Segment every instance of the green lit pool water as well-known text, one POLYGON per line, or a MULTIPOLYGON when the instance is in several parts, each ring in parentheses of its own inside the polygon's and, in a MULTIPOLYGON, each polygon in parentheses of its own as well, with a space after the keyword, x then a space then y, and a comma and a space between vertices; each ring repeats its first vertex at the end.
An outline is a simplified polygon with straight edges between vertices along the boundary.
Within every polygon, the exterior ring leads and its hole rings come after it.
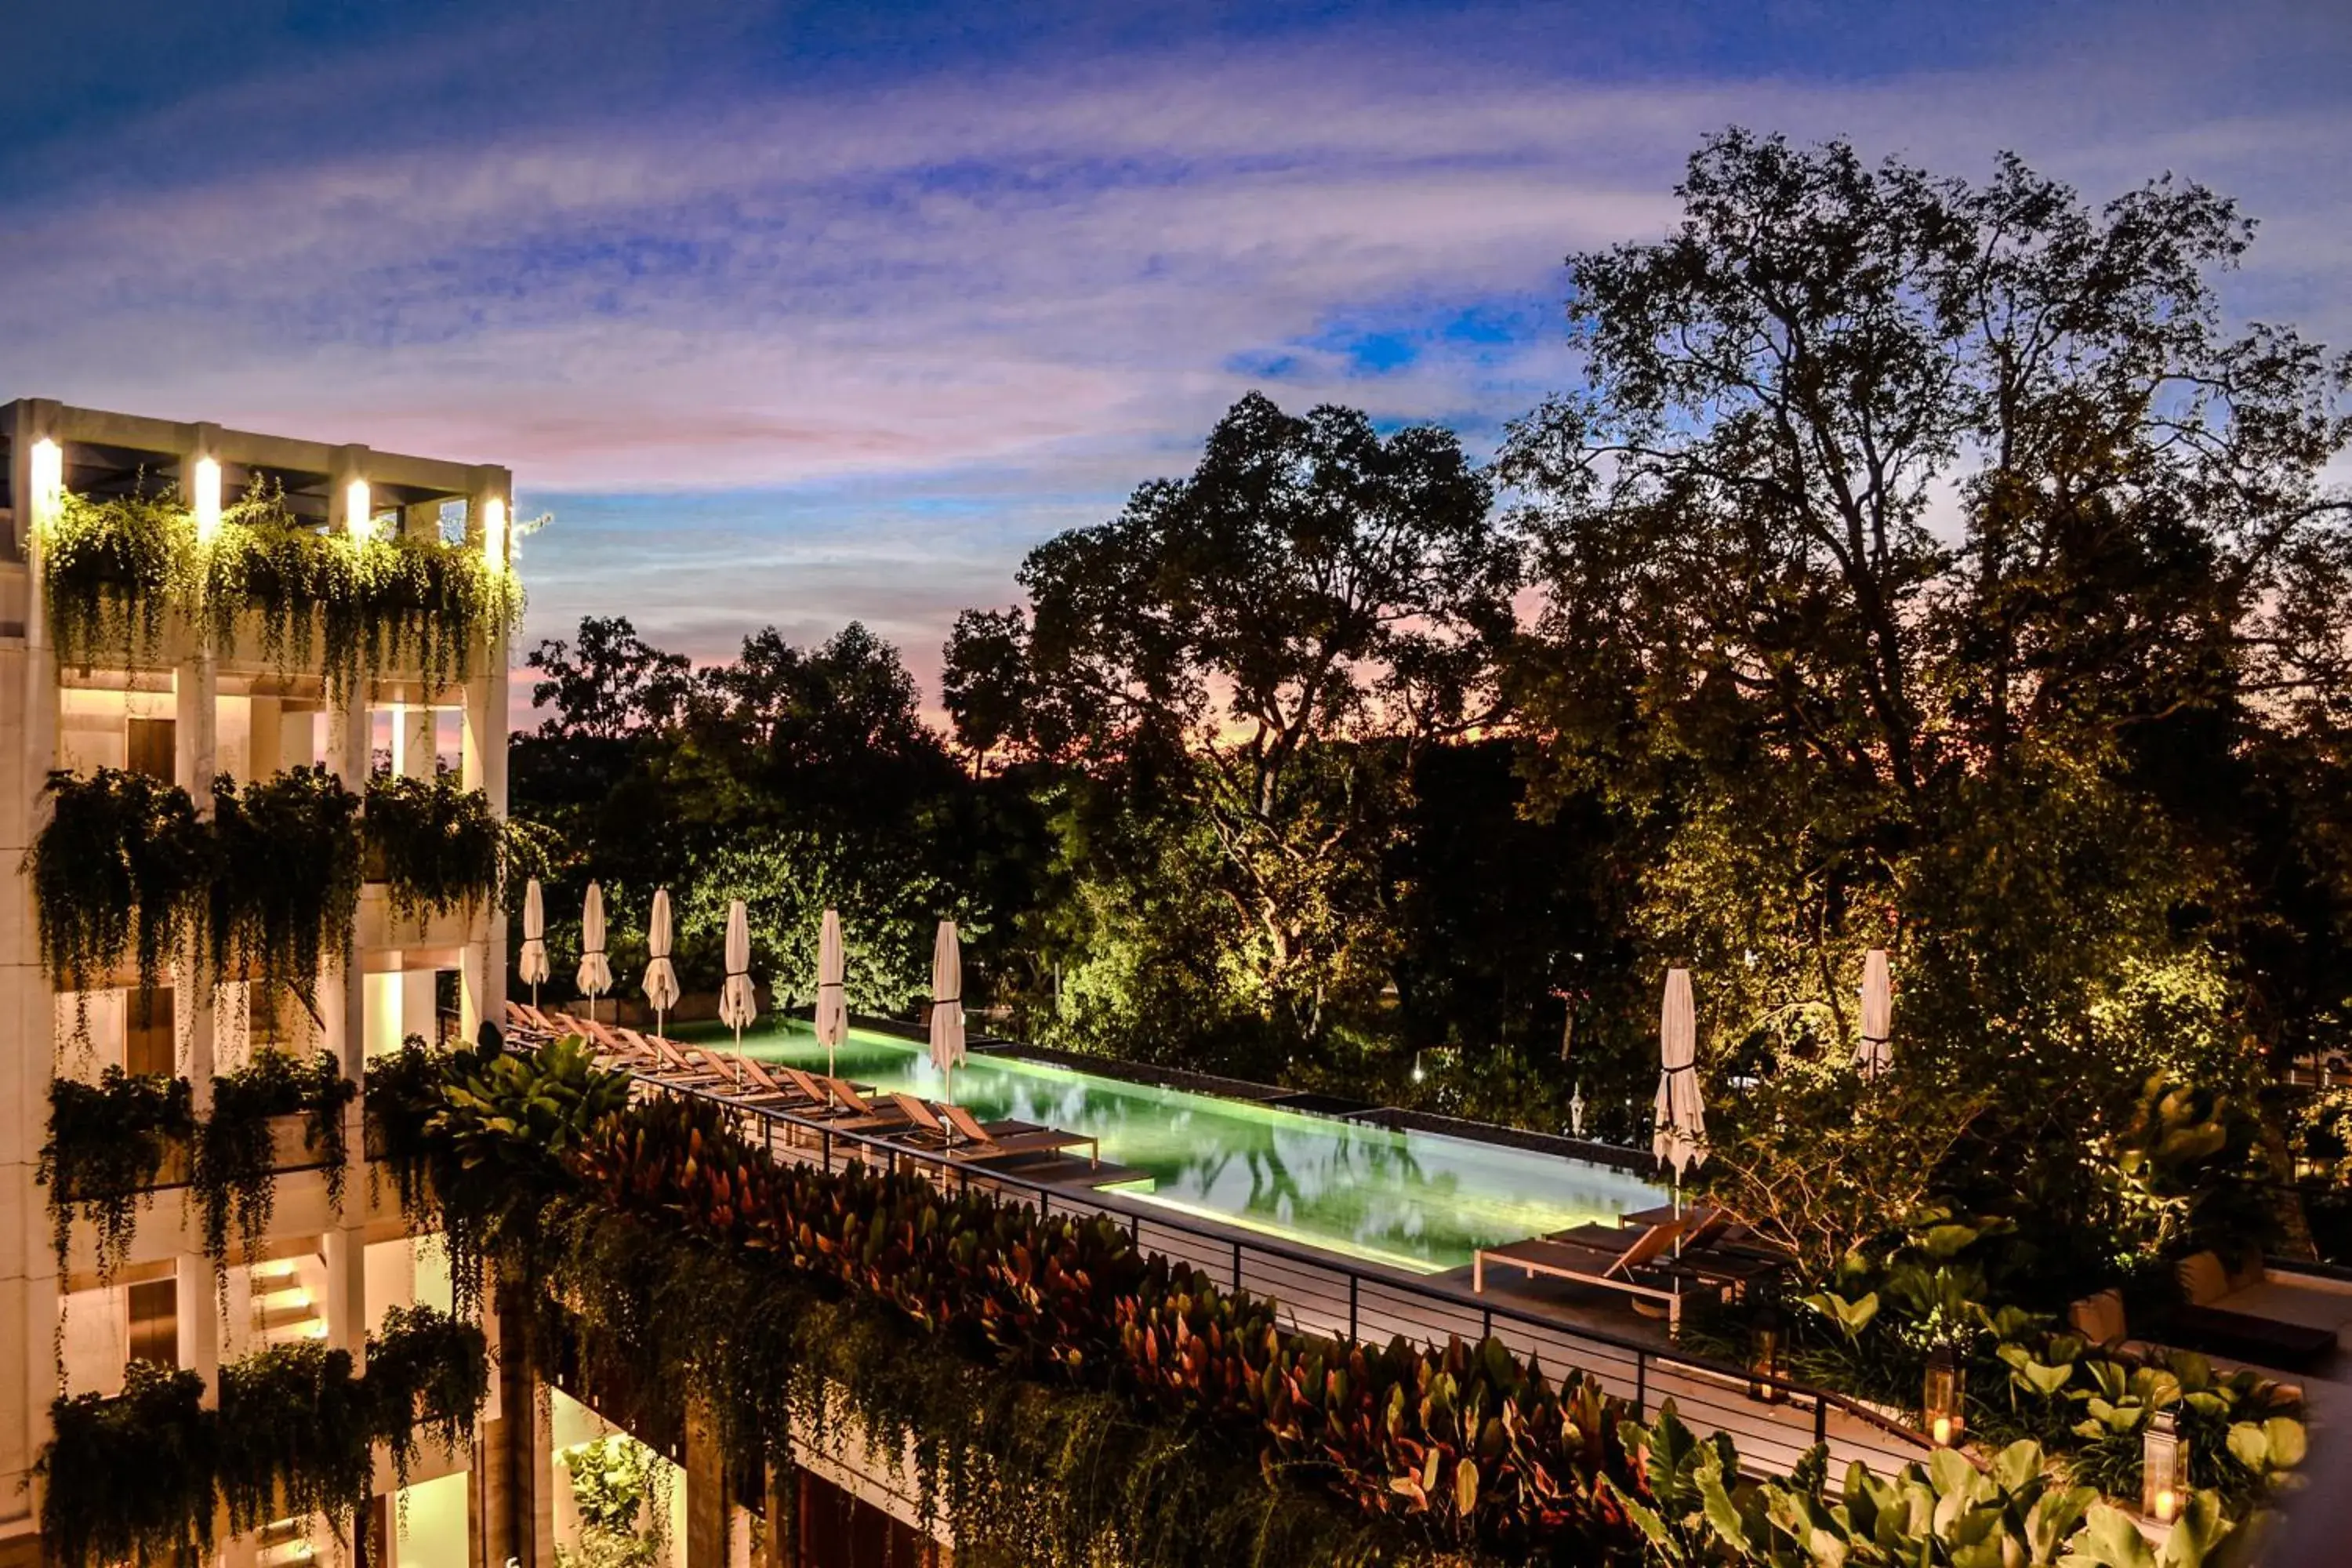
MULTIPOLYGON (((976 1055, 953 1072, 952 1097, 982 1119, 1015 1118, 1099 1137, 1103 1159, 1147 1172, 1150 1189, 1123 1189, 1151 1203, 1419 1271, 1433 1272, 1469 1264, 1474 1248, 1617 1215, 1658 1203, 1664 1193, 1637 1177, 1608 1167, 1435 1134, 1366 1126, 1240 1101, 1112 1079, 1043 1064, 976 1055)), ((837 1054, 837 1072, 847 1079, 936 1099, 950 1097, 921 1046, 855 1030, 837 1054)), ((746 1054, 823 1071, 826 1054, 804 1024, 769 1021, 744 1037, 746 1054)), ((721 1030, 691 1030, 703 1038, 724 1037, 721 1030)))

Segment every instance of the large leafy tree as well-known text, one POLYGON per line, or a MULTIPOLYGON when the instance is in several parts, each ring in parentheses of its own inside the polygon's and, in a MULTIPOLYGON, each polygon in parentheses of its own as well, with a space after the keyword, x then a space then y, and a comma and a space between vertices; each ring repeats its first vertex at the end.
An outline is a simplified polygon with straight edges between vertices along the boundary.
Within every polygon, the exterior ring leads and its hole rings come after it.
POLYGON ((2322 467, 2345 446, 2344 365, 2284 327, 2228 328, 2213 281, 2249 245, 2253 226, 2230 201, 2200 186, 2162 180, 2097 206, 2010 158, 1983 184, 1729 131, 1698 151, 1679 190, 1685 216, 1664 239, 1572 257, 1571 326, 1590 382, 1525 421, 1506 455, 1549 592, 1530 717, 1549 788, 1594 788, 1663 834, 1641 923, 1654 961, 1697 963, 1720 1039, 1770 1057, 1844 1048, 1859 951, 1889 943, 1902 952, 1901 1035, 1921 1068, 1995 1079, 2023 1148, 2078 1146, 2084 1099, 2053 1088, 2088 1077, 2093 1098, 2158 1060, 2225 1075, 2250 1068, 2242 1042, 2289 1049, 2341 1023, 2344 983, 2317 978, 2345 950, 2343 738, 2352 710, 2352 530, 2322 467))
POLYGON ((1514 632, 1512 595, 1521 583, 1517 552, 1493 524, 1489 485, 1448 431, 1412 426, 1383 437, 1360 412, 1326 405, 1295 416, 1255 393, 1235 405, 1215 426, 1192 475, 1143 485, 1116 520, 1060 535, 1034 550, 1018 573, 1030 609, 964 615, 947 650, 946 701, 964 744, 982 754, 1057 762, 1115 786, 1137 823, 1157 821, 1150 847, 1129 857, 1183 880, 1197 914, 1227 929, 1219 961, 1238 1000, 1315 1033, 1333 994, 1378 981, 1379 856, 1394 831, 1402 765, 1419 743, 1467 730, 1497 712, 1496 665, 1514 632))

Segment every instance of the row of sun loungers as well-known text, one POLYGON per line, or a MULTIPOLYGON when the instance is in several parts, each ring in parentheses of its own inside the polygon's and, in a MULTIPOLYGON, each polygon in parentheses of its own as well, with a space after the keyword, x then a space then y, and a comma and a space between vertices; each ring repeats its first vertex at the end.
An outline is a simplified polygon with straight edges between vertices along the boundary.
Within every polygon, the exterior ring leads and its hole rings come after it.
POLYGON ((823 1128, 907 1145, 953 1161, 977 1163, 1018 1161, 1084 1149, 1091 1164, 1099 1164, 1098 1139, 1017 1121, 982 1121, 961 1105, 930 1102, 906 1093, 876 1094, 871 1087, 782 1064, 767 1064, 740 1053, 683 1044, 614 1025, 509 1002, 509 1029, 520 1040, 541 1041, 572 1034, 584 1037, 605 1063, 663 1084, 713 1092, 739 1104, 776 1111, 823 1128))

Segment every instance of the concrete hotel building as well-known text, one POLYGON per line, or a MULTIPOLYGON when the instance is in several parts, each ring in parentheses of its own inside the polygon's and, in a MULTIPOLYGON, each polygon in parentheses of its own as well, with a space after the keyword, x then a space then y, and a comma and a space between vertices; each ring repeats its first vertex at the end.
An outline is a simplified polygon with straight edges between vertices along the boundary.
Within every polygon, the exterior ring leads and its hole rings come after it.
MULTIPOLYGON (((259 1038, 334 1052, 348 1078, 407 1035, 466 1035, 506 988, 503 917, 493 908, 421 921, 394 919, 381 883, 364 888, 344 965, 320 976, 318 1023, 285 1024, 238 984, 213 989, 193 962, 176 963, 170 993, 152 1009, 126 1006, 131 975, 81 998, 59 995, 39 961, 26 851, 44 820, 43 785, 52 769, 127 768, 177 781, 207 811, 215 774, 256 780, 292 766, 322 763, 356 793, 387 750, 394 770, 424 777, 450 765, 503 816, 508 700, 504 634, 476 652, 464 686, 426 690, 413 669, 372 669, 338 705, 318 667, 286 669, 251 646, 212 646, 200 632, 175 626, 161 657, 112 668, 62 668, 45 626, 38 515, 67 493, 102 497, 175 482, 202 529, 254 480, 279 486, 295 516, 325 528, 440 531, 504 563, 510 478, 501 469, 22 400, 0 407, 6 487, 0 507, 0 873, 12 880, 0 910, 0 1564, 37 1560, 38 1505, 31 1469, 47 1438, 54 1395, 118 1390, 131 1355, 194 1369, 215 1388, 220 1363, 271 1342, 310 1335, 360 1354, 389 1306, 446 1295, 446 1270, 408 1233, 389 1186, 363 1175, 359 1101, 348 1112, 352 1174, 340 1216, 330 1210, 321 1171, 288 1169, 278 1179, 274 1221, 258 1256, 232 1256, 224 1310, 193 1214, 168 1188, 142 1212, 128 1264, 107 1283, 96 1277, 89 1226, 79 1224, 62 1275, 52 1247, 47 1191, 36 1182, 54 1075, 94 1079, 107 1063, 187 1078, 202 1115, 213 1072, 240 1066, 259 1038), (89 1042, 76 1038, 76 1007, 87 1005, 89 1042)), ((497 1456, 546 1436, 508 1432, 496 1394, 472 1453, 431 1455, 413 1475, 406 1531, 389 1554, 395 1563, 502 1563, 516 1540, 497 1456)), ((295 1521, 224 1547, 228 1564, 300 1561, 311 1549, 295 1521)))

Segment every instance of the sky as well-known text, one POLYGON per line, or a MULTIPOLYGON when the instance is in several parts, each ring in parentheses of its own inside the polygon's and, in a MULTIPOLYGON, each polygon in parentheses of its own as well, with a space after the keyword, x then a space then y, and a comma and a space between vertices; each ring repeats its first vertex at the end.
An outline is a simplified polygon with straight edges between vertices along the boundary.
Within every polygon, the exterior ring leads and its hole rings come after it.
POLYGON ((553 516, 523 547, 530 644, 593 615, 625 614, 655 643, 713 659, 766 624, 807 643, 859 618, 898 645, 929 690, 956 611, 1013 603, 1024 552, 1054 532, 1111 517, 1135 484, 1186 469, 1216 415, 1253 387, 1292 407, 1343 401, 1388 422, 1444 420, 1484 453, 1511 419, 1578 376, 1562 338, 1567 253, 1663 232, 1681 164, 1706 133, 1735 122, 1982 178, 2005 149, 2102 198, 2168 171, 2236 195, 2262 225, 2230 308, 2352 345, 2352 5, 2312 0, 1916 5, 1832 0, 1586 4, 718 4, 713 0, 88 0, 11 10, 0 118, 0 399, 27 395, 511 467, 520 514, 553 516))

